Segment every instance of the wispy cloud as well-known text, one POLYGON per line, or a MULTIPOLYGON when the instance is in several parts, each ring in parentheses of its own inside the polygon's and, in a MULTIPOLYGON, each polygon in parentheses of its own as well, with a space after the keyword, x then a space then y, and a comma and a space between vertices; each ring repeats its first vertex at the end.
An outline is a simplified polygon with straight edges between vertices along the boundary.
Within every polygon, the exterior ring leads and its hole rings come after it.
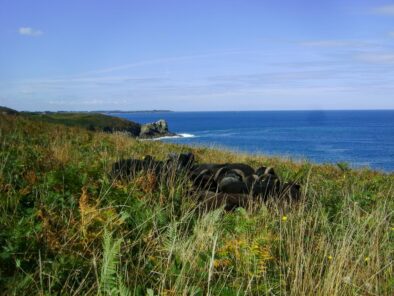
POLYGON ((384 15, 390 15, 394 16, 394 4, 389 4, 391 5, 387 5, 374 8, 373 11, 374 13, 384 15))
POLYGON ((121 76, 113 76, 97 77, 91 76, 93 77, 76 77, 53 79, 42 79, 28 80, 23 83, 33 83, 43 85, 66 84, 100 84, 102 83, 107 84, 130 83, 137 83, 141 84, 154 83, 160 82, 164 78, 154 76, 150 77, 121 76))
MULTIPOLYGON (((89 99, 90 98, 80 99, 82 98, 75 99, 71 99, 67 98, 69 99, 63 99, 49 100, 48 103, 50 105, 69 108, 78 105, 82 107, 98 107, 103 106, 106 104, 108 104, 108 100, 95 98, 89 99)), ((111 103, 112 104, 116 106, 120 104, 125 104, 128 102, 125 100, 113 100, 112 98, 111 103)))
MULTIPOLYGON (((35 78, 16 81, 0 81, 0 96, 18 100, 20 108, 46 109, 55 110, 63 109, 72 110, 113 109, 115 105, 117 109, 154 109, 152 108, 195 110, 205 105, 205 109, 218 110, 225 107, 242 110, 242 104, 247 99, 249 108, 262 108, 281 109, 281 98, 286 102, 286 108, 308 108, 317 102, 332 102, 332 98, 347 100, 349 106, 353 106, 351 100, 373 96, 381 96, 384 103, 394 91, 394 53, 391 47, 374 40, 325 40, 306 41, 304 46, 312 46, 311 50, 300 50, 301 40, 291 40, 292 54, 288 57, 265 50, 238 50, 232 49, 172 57, 142 60, 138 62, 120 65, 109 68, 99 68, 95 71, 50 78, 35 78), (179 70, 182 66, 197 69, 191 74, 179 70), (172 72, 168 73, 161 70, 168 67, 172 72), (220 68, 224 63, 229 66, 224 69, 220 68), (361 45, 355 48, 354 44, 361 45)), ((12 107, 17 101, 9 101, 12 107)), ((327 107, 337 106, 333 103, 327 107)))
POLYGON ((391 64, 393 64, 394 62, 394 53, 365 53, 357 56, 356 58, 361 61, 372 63, 391 64))
POLYGON ((20 27, 18 31, 20 35, 36 37, 40 36, 44 33, 40 30, 34 29, 30 27, 20 27))
POLYGON ((304 46, 315 47, 362 47, 374 45, 371 43, 366 41, 356 40, 313 40, 311 41, 305 41, 300 43, 300 45, 304 46))
POLYGON ((389 36, 394 38, 394 31, 392 31, 388 33, 389 36))
POLYGON ((170 57, 154 59, 149 60, 145 60, 133 63, 129 63, 112 67, 100 69, 95 70, 84 73, 80 73, 80 75, 84 75, 99 74, 109 73, 122 70, 125 70, 137 67, 152 65, 170 63, 185 61, 201 59, 227 55, 240 55, 256 53, 255 51, 241 50, 229 50, 227 51, 223 51, 211 52, 203 54, 188 55, 182 56, 170 57))

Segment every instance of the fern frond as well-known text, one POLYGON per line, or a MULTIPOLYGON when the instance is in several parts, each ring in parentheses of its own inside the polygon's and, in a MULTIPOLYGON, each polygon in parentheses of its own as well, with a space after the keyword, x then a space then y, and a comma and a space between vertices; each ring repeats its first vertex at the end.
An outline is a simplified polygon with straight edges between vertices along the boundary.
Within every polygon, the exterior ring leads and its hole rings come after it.
POLYGON ((117 271, 117 267, 119 263, 120 248, 123 241, 122 239, 118 239, 114 241, 111 233, 105 230, 103 238, 103 255, 101 271, 100 280, 100 291, 105 294, 109 295, 113 294, 113 290, 117 288, 117 278, 118 280, 117 271))

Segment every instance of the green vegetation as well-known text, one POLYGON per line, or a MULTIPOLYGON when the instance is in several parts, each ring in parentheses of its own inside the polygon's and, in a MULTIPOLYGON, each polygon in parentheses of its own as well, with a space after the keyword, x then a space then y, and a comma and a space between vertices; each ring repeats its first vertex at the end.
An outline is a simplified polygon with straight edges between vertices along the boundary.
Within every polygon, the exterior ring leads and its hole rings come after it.
POLYGON ((69 126, 75 126, 82 127, 88 129, 92 131, 98 131, 113 132, 117 131, 129 133, 134 136, 138 136, 141 128, 140 124, 124 119, 98 113, 70 112, 39 113, 37 112, 23 112, 22 114, 32 119, 52 123, 56 123, 63 124, 69 126))
POLYGON ((139 141, 120 134, 96 133, 77 127, 68 127, 17 116, 0 115, 0 292, 9 295, 265 295, 394 295, 393 249, 394 237, 393 216, 394 196, 393 191, 394 175, 365 170, 350 170, 343 163, 338 166, 316 165, 307 162, 297 163, 287 160, 240 154, 206 148, 194 148, 148 141, 139 141), (249 210, 199 212, 187 179, 171 178, 159 183, 153 174, 141 175, 132 181, 114 180, 109 177, 111 164, 120 158, 139 157, 149 154, 162 160, 170 152, 192 151, 199 162, 245 162, 255 167, 265 164, 272 165, 284 180, 296 180, 303 184, 303 200, 296 204, 279 203, 273 200, 249 210))
POLYGON ((18 111, 15 110, 4 106, 0 106, 0 114, 9 115, 14 115, 18 114, 18 111))

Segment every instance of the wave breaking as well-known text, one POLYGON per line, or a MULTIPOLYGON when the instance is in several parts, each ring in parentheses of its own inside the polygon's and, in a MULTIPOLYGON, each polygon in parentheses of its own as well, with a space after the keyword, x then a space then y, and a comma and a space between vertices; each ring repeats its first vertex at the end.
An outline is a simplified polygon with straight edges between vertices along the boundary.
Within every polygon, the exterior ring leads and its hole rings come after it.
POLYGON ((181 133, 171 136, 167 136, 159 137, 151 139, 148 140, 158 140, 173 139, 190 138, 195 138, 196 136, 192 134, 186 133, 181 133))

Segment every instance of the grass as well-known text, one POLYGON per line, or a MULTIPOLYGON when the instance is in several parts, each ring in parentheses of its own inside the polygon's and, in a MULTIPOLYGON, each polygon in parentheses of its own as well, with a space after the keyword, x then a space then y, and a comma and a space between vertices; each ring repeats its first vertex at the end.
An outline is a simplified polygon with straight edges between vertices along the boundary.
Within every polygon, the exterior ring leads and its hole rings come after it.
POLYGON ((54 123, 63 124, 69 126, 73 126, 82 127, 88 129, 92 131, 98 131, 113 132, 117 131, 129 133, 134 136, 139 136, 141 126, 137 123, 124 119, 103 114, 97 113, 59 112, 51 113, 24 112, 20 114, 35 120, 42 121, 50 123, 54 123))
POLYGON ((121 134, 94 133, 78 127, 67 127, 17 116, 0 115, 0 292, 6 295, 33 295, 214 295, 394 295, 393 249, 394 235, 393 211, 394 199, 393 189, 394 175, 381 173, 366 169, 356 170, 340 167, 234 153, 228 151, 136 140, 121 134), (182 178, 170 178, 161 181, 149 174, 141 175, 133 181, 114 180, 109 177, 111 164, 120 158, 139 157, 149 154, 163 160, 169 152, 181 152, 192 151, 199 162, 244 162, 256 167, 263 164, 274 166, 283 180, 296 180, 303 185, 303 200, 296 204, 280 203, 272 200, 248 210, 200 212, 188 180, 182 178))

